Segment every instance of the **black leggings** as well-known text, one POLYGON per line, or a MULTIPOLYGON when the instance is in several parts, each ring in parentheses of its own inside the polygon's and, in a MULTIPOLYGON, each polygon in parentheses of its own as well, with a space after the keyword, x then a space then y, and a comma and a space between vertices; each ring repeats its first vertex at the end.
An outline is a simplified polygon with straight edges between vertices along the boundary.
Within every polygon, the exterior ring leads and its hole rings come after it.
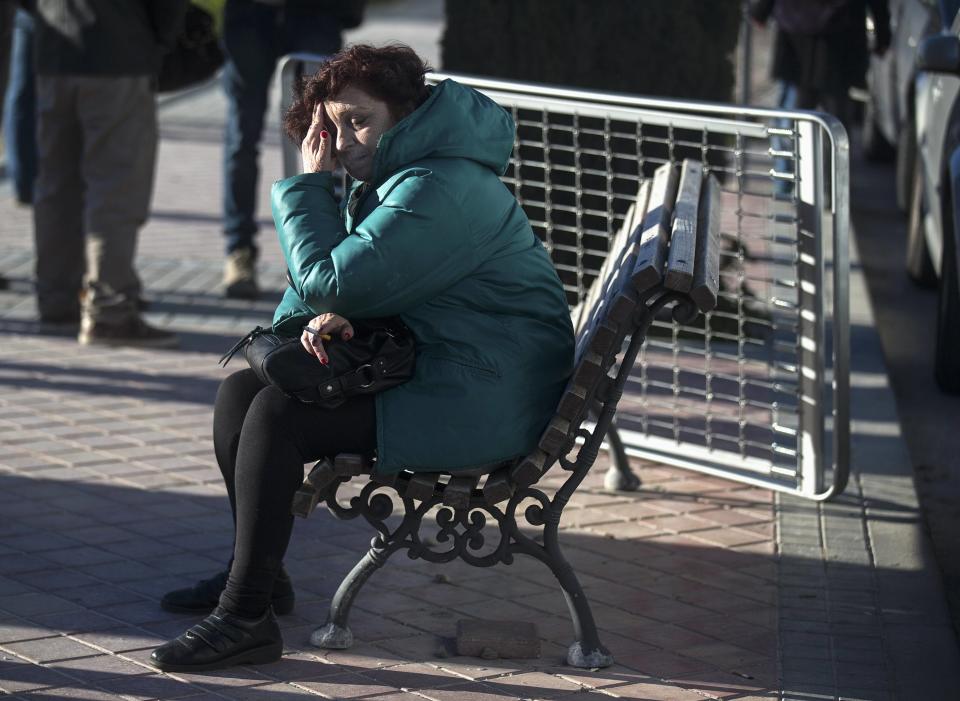
POLYGON ((235 544, 229 579, 220 603, 231 613, 256 618, 265 611, 291 535, 294 520, 290 508, 293 495, 303 481, 305 463, 344 452, 368 452, 376 447, 375 403, 372 396, 355 397, 333 411, 309 405, 287 397, 275 387, 263 384, 250 369, 235 372, 221 383, 216 400, 214 418, 214 444, 216 457, 227 488, 235 526, 235 544))

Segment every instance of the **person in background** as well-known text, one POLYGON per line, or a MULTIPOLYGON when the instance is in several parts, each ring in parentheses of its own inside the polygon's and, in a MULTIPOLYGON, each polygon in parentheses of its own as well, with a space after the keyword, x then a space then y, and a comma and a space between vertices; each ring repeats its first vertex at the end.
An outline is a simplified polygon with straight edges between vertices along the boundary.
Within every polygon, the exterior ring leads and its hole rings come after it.
POLYGON ((158 137, 155 92, 156 79, 164 53, 174 45, 189 0, 37 0, 35 37, 37 63, 38 169, 34 200, 37 294, 41 322, 80 323, 78 340, 83 344, 171 347, 177 344, 177 335, 145 324, 138 308, 140 284, 134 268, 137 235, 149 212, 158 137))
POLYGON ((3 110, 3 132, 7 170, 13 189, 14 200, 27 206, 33 202, 34 184, 37 173, 36 118, 34 62, 34 19, 32 13, 34 2, 22 2, 15 14, 10 53, 9 78, 5 92, 3 110))
POLYGON ((269 87, 278 59, 289 53, 300 52, 328 55, 340 50, 342 29, 356 26, 361 22, 364 4, 363 0, 227 0, 224 11, 223 44, 225 59, 223 85, 228 101, 223 162, 224 175, 223 208, 226 259, 223 282, 225 295, 232 298, 255 299, 259 292, 255 272, 258 250, 255 240, 257 229, 255 216, 259 174, 258 159, 269 87))
POLYGON ((822 109, 838 117, 849 131, 853 123, 853 104, 849 95, 850 87, 864 87, 869 55, 866 28, 866 14, 869 8, 875 28, 875 52, 882 55, 890 45, 891 33, 888 0, 755 0, 751 5, 751 17, 762 26, 772 15, 777 22, 777 30, 772 71, 774 78, 782 82, 780 106, 785 109, 822 109))

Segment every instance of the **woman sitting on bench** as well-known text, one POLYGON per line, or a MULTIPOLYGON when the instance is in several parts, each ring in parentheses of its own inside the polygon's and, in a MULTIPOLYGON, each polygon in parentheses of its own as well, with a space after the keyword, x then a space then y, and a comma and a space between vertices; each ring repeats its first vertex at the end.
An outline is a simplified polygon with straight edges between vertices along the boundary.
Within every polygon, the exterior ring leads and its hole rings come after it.
POLYGON ((291 282, 274 316, 274 332, 300 338, 306 352, 327 363, 321 333, 338 335, 348 342, 354 332, 349 320, 399 315, 416 338, 416 372, 410 381, 373 397, 357 395, 334 411, 302 403, 261 383, 249 369, 232 374, 220 385, 214 412, 214 448, 226 485, 235 524, 235 546, 228 569, 190 588, 169 592, 160 603, 166 610, 209 614, 203 621, 154 651, 150 659, 160 670, 188 672, 275 661, 282 655, 282 638, 274 614, 291 612, 295 594, 281 563, 292 531, 291 499, 303 480, 304 463, 343 453, 377 453, 377 472, 473 470, 492 466, 531 452, 552 415, 573 366, 573 333, 563 290, 551 261, 517 202, 498 177, 506 171, 514 140, 514 124, 509 114, 481 93, 450 80, 428 88, 423 61, 408 47, 356 45, 334 56, 313 76, 301 80, 284 122, 286 133, 301 146, 304 173, 272 185, 273 214, 291 282), (334 169, 338 162, 355 181, 342 211, 334 199, 334 169))

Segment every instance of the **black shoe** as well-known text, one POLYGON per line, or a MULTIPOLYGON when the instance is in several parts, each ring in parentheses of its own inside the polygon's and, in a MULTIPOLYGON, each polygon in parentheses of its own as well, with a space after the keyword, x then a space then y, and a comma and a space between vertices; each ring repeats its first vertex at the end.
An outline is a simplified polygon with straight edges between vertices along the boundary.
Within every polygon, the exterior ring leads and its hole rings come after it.
POLYGON ((81 318, 81 313, 79 307, 75 309, 61 310, 50 312, 41 312, 39 320, 42 324, 52 326, 76 326, 80 324, 81 318))
POLYGON ((150 658, 151 663, 159 670, 167 672, 189 672, 215 670, 242 664, 266 664, 281 659, 283 649, 282 636, 275 617, 269 608, 259 619, 252 620, 238 617, 218 607, 199 624, 192 627, 178 637, 154 650, 150 658))
MULTIPOLYGON (((161 600, 160 605, 163 610, 178 613, 186 613, 203 614, 211 612, 218 605, 220 596, 226 585, 229 571, 225 570, 210 578, 197 582, 194 586, 168 592, 161 600)), ((282 567, 275 582, 271 601, 274 612, 278 615, 285 615, 292 612, 295 602, 295 596, 291 581, 282 567)))

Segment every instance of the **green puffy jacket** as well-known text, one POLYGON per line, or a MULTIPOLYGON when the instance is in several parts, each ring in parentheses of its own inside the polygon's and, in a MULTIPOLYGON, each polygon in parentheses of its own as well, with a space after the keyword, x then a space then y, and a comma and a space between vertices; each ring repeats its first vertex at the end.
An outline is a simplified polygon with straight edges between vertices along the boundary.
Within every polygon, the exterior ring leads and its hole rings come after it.
POLYGON ((497 175, 504 173, 513 145, 514 123, 503 109, 478 92, 448 79, 434 88, 426 102, 380 137, 370 185, 353 188, 350 208, 339 211, 333 196, 333 177, 327 173, 302 174, 274 183, 272 191, 273 216, 292 282, 274 316, 275 332, 298 336, 302 325, 319 313, 333 312, 349 319, 399 315, 416 337, 416 371, 413 380, 377 396, 378 471, 394 472, 404 468, 425 471, 471 469, 531 452, 552 414, 572 369, 573 333, 562 287, 550 260, 519 205, 497 175))

